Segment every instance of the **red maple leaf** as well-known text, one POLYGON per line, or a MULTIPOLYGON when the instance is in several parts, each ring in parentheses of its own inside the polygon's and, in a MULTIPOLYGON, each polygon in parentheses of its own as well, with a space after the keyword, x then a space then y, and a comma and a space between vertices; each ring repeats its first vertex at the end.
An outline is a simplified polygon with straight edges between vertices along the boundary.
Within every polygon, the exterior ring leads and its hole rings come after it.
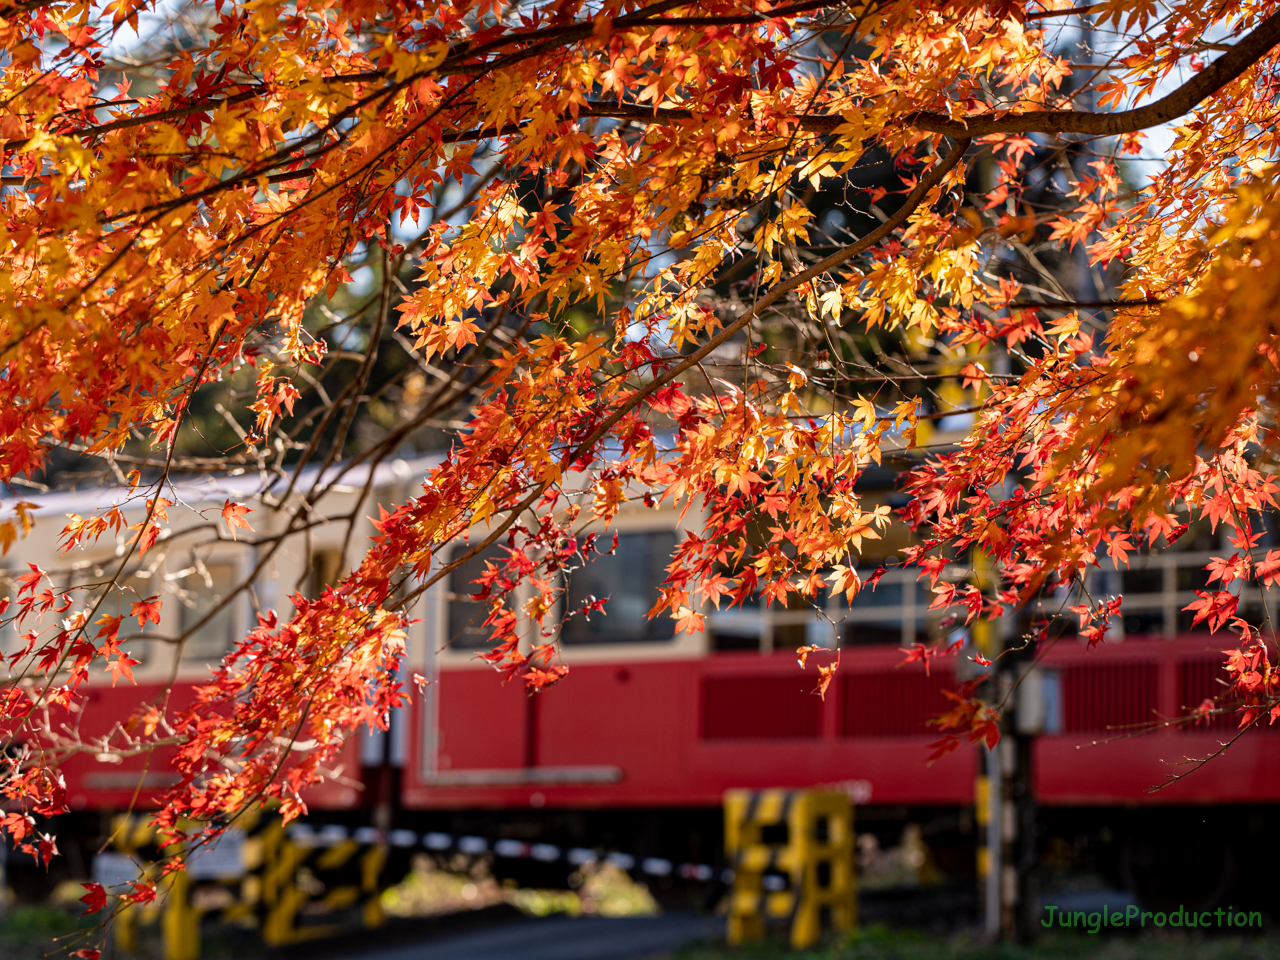
POLYGON ((122 652, 117 658, 108 661, 107 666, 112 675, 112 687, 115 687, 118 680, 121 675, 131 682, 135 682, 132 673, 131 667, 139 664, 140 662, 129 657, 122 652))
POLYGON ((157 892, 155 883, 145 881, 134 881, 131 885, 133 889, 130 893, 124 895, 123 899, 126 899, 133 903, 140 904, 144 904, 152 902, 156 899, 157 892))
POLYGON ((1235 614, 1239 601, 1237 597, 1225 591, 1210 592, 1202 591, 1194 591, 1199 599, 1187 605, 1183 610, 1196 612, 1192 622, 1193 627, 1202 621, 1208 621, 1211 632, 1215 632, 1229 619, 1235 614))
POLYGON ((1198 725, 1203 721, 1208 721, 1215 709, 1215 705, 1212 699, 1205 698, 1199 706, 1192 710, 1189 715, 1195 718, 1194 722, 1198 725))
POLYGON ((35 822, 31 816, 17 812, 12 812, 5 815, 0 824, 0 829, 8 833, 14 842, 20 841, 34 830, 35 822))
POLYGON ((105 907, 107 898, 106 893, 102 885, 96 882, 88 882, 80 884, 87 890, 86 894, 78 899, 87 906, 82 916, 97 913, 105 907))
POLYGON ((1263 580, 1266 585, 1270 586, 1280 581, 1280 550, 1270 549, 1263 560, 1256 561, 1256 572, 1263 580))
POLYGON ((19 597, 23 592, 34 590, 35 587, 44 576, 43 571, 36 565, 32 563, 28 563, 31 572, 22 575, 16 578, 19 583, 23 585, 18 590, 19 597))

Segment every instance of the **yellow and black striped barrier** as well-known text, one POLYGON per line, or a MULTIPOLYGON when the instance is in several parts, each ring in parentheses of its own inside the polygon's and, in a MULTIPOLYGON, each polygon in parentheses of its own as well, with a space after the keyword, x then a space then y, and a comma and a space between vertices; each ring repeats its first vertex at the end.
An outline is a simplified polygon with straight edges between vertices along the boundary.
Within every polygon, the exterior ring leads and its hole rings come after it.
MULTIPOLYGON (((114 920, 114 942, 121 953, 135 953, 138 948, 138 925, 159 922, 165 960, 199 960, 202 922, 235 923, 257 928, 267 946, 277 946, 330 935, 356 927, 374 927, 382 924, 381 893, 386 881, 387 844, 381 832, 365 826, 351 831, 335 824, 317 828, 302 822, 283 826, 278 816, 264 815, 244 819, 223 837, 217 848, 191 858, 186 870, 168 876, 155 905, 125 907, 114 920)), ((116 887, 150 873, 159 850, 146 817, 122 816, 113 825, 113 854, 119 861, 116 887)))
MULTIPOLYGON (((138 924, 161 924, 165 960, 199 960, 202 923, 225 922, 256 929, 266 945, 281 946, 383 923, 381 893, 408 873, 415 857, 434 858, 442 868, 456 870, 483 862, 510 869, 512 861, 526 860, 578 870, 591 863, 608 863, 640 879, 670 877, 694 883, 711 883, 728 876, 713 865, 631 854, 602 847, 564 847, 549 843, 397 828, 382 832, 370 826, 317 825, 297 820, 285 826, 274 813, 239 819, 216 847, 191 854, 186 871, 167 878, 156 902, 118 912, 114 937, 120 954, 136 953, 138 924)), ((122 894, 140 875, 153 875, 160 852, 149 824, 144 817, 120 817, 113 827, 113 850, 94 858, 94 877, 111 893, 122 894)), ((833 875, 820 857, 809 885, 817 892, 805 901, 817 904, 817 927, 831 911, 823 897, 833 875)), ((821 816, 814 822, 814 839, 823 840, 841 825, 821 816)), ((767 890, 776 877, 771 875, 762 880, 767 890)))
POLYGON ((815 946, 825 930, 846 931, 856 925, 856 890, 854 874, 853 809, 847 794, 831 792, 772 790, 756 791, 730 790, 724 796, 726 854, 733 870, 733 886, 729 903, 727 936, 730 945, 761 938, 771 926, 786 926, 793 949, 815 946))
MULTIPOLYGON (((204 921, 257 926, 257 910, 244 895, 256 881, 243 853, 254 842, 255 834, 269 826, 273 818, 252 816, 225 834, 216 848, 193 855, 185 870, 171 874, 162 880, 157 898, 152 904, 126 906, 116 914, 113 936, 118 951, 126 954, 138 952, 138 926, 159 923, 165 960, 198 960, 201 951, 200 925, 204 921)), ((111 847, 116 863, 106 869, 117 875, 98 877, 109 888, 123 889, 122 884, 152 875, 161 849, 147 816, 119 814, 112 822, 111 847)))

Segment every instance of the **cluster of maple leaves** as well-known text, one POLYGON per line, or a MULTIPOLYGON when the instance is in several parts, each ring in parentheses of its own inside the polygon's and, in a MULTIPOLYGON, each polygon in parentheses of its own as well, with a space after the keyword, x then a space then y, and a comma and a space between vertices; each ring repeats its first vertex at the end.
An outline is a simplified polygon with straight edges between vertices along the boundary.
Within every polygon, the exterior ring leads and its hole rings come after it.
MULTIPOLYGON (((217 827, 244 806, 280 798, 289 816, 356 725, 378 725, 402 695, 393 679, 412 599, 490 545, 506 547, 477 584, 494 638, 486 660, 536 690, 565 676, 555 643, 558 576, 607 546, 582 531, 635 502, 694 512, 653 611, 698 631, 706 604, 815 601, 829 589, 856 596, 859 552, 893 517, 858 494, 860 477, 886 454, 912 459, 907 518, 920 537, 902 558, 930 582, 936 607, 972 619, 1006 615, 1047 588, 1076 589, 1097 560, 1168 545, 1198 517, 1230 528, 1236 552, 1216 565, 1194 615, 1240 634, 1226 665, 1245 726, 1279 711, 1268 637, 1236 615, 1235 586, 1277 578, 1277 555, 1256 556, 1258 513, 1277 507, 1272 464, 1280 292, 1274 2, 991 2, 690 0, 192 1, 199 37, 162 47, 141 87, 109 50, 157 12, 147 1, 37 0, 0 5, 2 195, 0 199, 0 480, 33 475, 58 446, 108 461, 139 434, 154 440, 152 462, 129 479, 145 519, 130 526, 120 505, 66 526, 68 551, 128 529, 128 558, 153 548, 165 524, 175 447, 198 390, 248 370, 257 381, 245 443, 264 442, 289 419, 328 343, 304 322, 310 306, 342 289, 355 250, 381 250, 385 285, 408 272, 393 323, 423 365, 485 358, 449 452, 413 498, 384 514, 365 558, 331 590, 260 619, 186 711, 146 712, 137 748, 177 744, 176 785, 158 817, 176 838, 217 827), (852 331, 892 338, 935 357, 976 418, 964 441, 930 451, 931 420, 948 412, 898 376, 852 377, 843 344, 852 331), (1100 276, 1097 303, 1004 267, 1033 237, 1100 276), (875 221, 861 236, 834 235, 813 216, 813 192, 838 186, 875 221), (1144 160, 1144 130, 1173 123, 1169 154, 1136 184, 1123 159, 1144 160), (779 326, 809 332, 804 363, 781 363, 760 337, 779 326), (867 162, 892 159, 894 193, 849 180, 867 162), (978 552, 993 571, 987 587, 942 576, 978 552), (1094 31, 1090 65, 1064 56, 1064 26, 1094 31), (576 309, 596 317, 588 334, 564 320, 576 309), (1030 194, 1046 178, 1059 184, 1052 204, 1030 194), (266 340, 276 349, 271 363, 248 345, 266 340), (734 348, 732 374, 708 374, 734 348)), ((61 809, 57 763, 80 746, 51 738, 50 711, 76 704, 95 669, 128 679, 117 618, 63 594, 32 569, 9 612, 26 632, 3 693, 5 831, 48 859, 54 841, 36 835, 34 816, 61 809)), ((998 714, 966 689, 942 723, 943 748, 998 736, 998 714)), ((1099 642, 1119 599, 1079 598, 1080 634, 1099 642)), ((140 597, 129 615, 155 621, 161 599, 140 597)), ((226 503, 229 530, 246 529, 245 506, 226 503)), ((12 543, 26 514, 2 530, 12 543)))

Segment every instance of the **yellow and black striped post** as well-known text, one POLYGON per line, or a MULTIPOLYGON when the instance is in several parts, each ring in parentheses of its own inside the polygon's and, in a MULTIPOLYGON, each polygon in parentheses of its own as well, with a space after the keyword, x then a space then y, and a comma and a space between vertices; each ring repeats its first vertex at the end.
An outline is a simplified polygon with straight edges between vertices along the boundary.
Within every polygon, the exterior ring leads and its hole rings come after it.
MULTIPOLYGON (((147 817, 120 813, 112 819, 111 848, 113 852, 125 855, 140 863, 153 859, 148 854, 155 841, 154 832, 147 817)), ((116 949, 123 953, 135 953, 138 948, 138 922, 154 922, 160 911, 155 905, 141 906, 130 904, 120 905, 112 923, 112 933, 116 949)))
POLYGON ((728 939, 731 945, 762 937, 773 921, 787 924, 793 949, 815 946, 825 929, 840 931, 852 929, 856 923, 856 887, 854 873, 853 808, 846 794, 833 792, 771 790, 759 791, 731 790, 724 797, 726 852, 735 875, 728 916, 728 939))
POLYGON ((170 875, 161 924, 165 960, 199 960, 201 949, 200 925, 201 913, 191 903, 192 882, 190 875, 185 871, 179 871, 170 875))
POLYGON ((987 848, 986 838, 987 830, 990 820, 990 779, 982 773, 975 778, 975 817, 977 829, 976 871, 980 882, 985 880, 991 870, 991 851, 987 848))
POLYGON ((263 939, 270 947, 331 935, 345 928, 342 922, 299 924, 299 916, 305 906, 313 915, 328 919, 344 911, 357 910, 361 927, 379 927, 384 919, 381 902, 381 887, 387 856, 386 841, 375 831, 376 838, 360 839, 362 831, 327 842, 322 831, 318 837, 291 836, 278 820, 260 834, 261 875, 255 891, 260 903, 263 939))

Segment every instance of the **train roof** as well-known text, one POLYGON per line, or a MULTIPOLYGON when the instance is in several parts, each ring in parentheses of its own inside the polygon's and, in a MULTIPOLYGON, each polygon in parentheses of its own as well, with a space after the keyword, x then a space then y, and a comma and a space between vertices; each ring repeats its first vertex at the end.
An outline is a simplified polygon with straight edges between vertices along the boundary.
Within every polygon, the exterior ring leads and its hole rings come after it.
MULTIPOLYGON (((270 495, 283 496, 293 478, 292 473, 251 470, 242 470, 185 477, 166 484, 163 496, 177 503, 194 506, 230 500, 241 502, 259 500, 270 495)), ((0 486, 0 504, 24 502, 34 505, 38 516, 65 514, 91 514, 119 504, 128 509, 141 509, 144 500, 138 495, 123 504, 128 489, 120 484, 78 484, 67 488, 45 492, 0 486)), ((371 467, 365 463, 354 464, 343 462, 321 470, 318 466, 303 468, 294 484, 294 495, 327 483, 333 483, 333 493, 357 492, 368 483, 371 467)), ((420 479, 444 458, 442 453, 384 461, 373 468, 373 490, 420 479)), ((148 489, 144 483, 138 491, 148 489)))

